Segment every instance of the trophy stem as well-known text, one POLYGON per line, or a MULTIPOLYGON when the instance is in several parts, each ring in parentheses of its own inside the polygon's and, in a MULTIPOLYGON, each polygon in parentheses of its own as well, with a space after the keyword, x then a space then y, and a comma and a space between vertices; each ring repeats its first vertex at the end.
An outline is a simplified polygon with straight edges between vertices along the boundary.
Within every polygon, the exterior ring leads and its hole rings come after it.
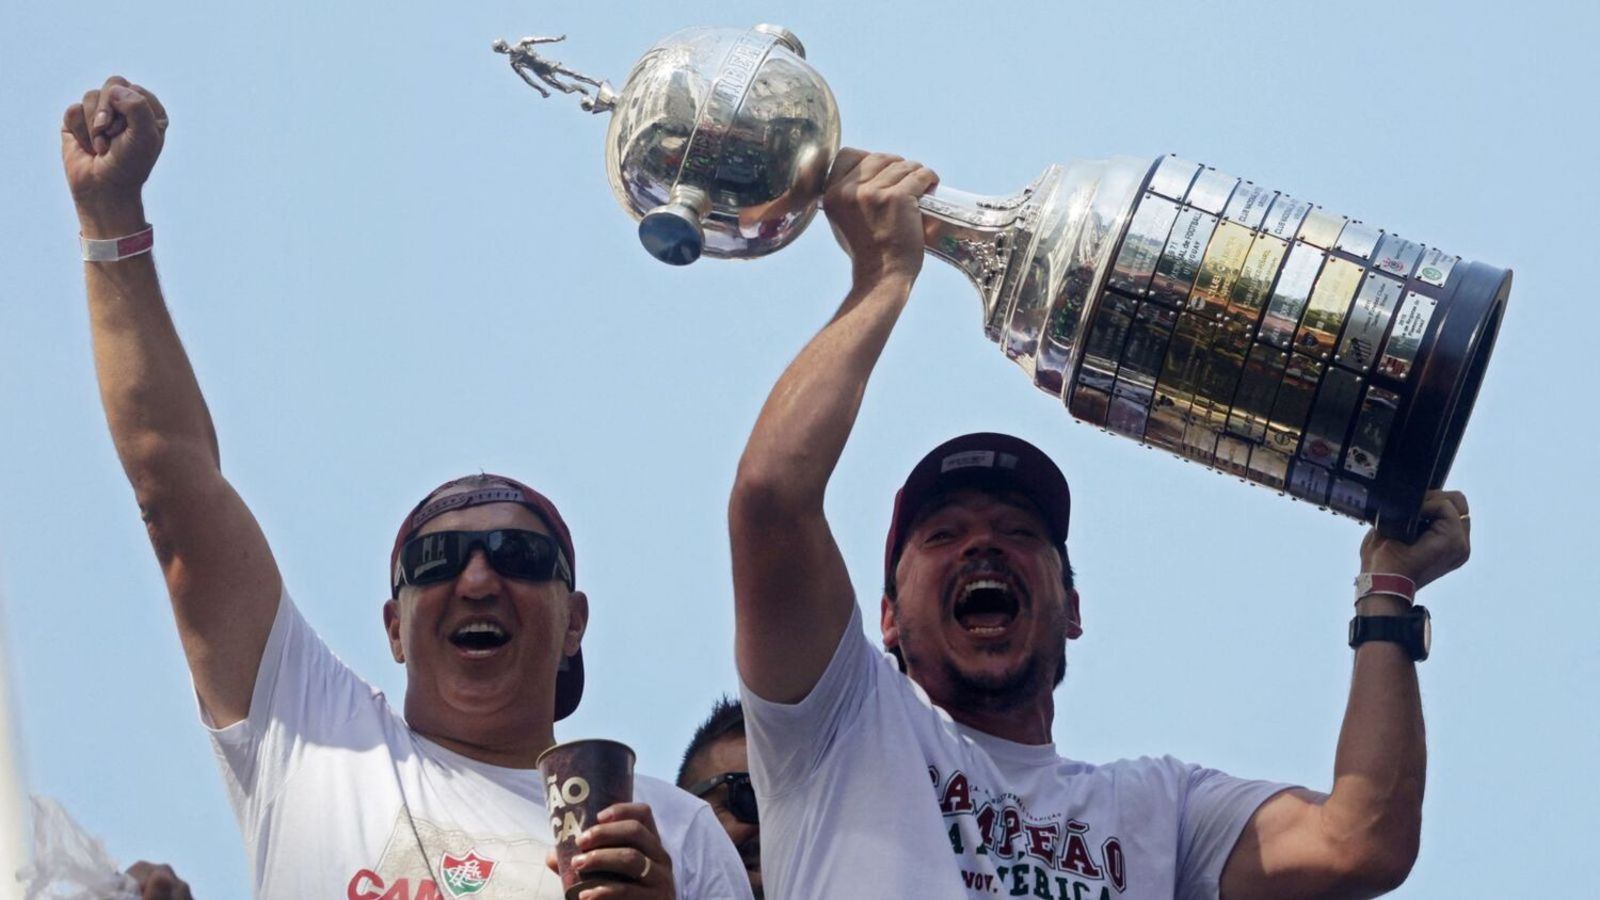
POLYGON ((1040 389, 1060 398, 1081 352, 1081 338, 1096 291, 1109 267, 1111 251, 1133 205, 1140 180, 1150 168, 1149 160, 1120 157, 1050 166, 1025 189, 1005 197, 982 196, 945 188, 922 199, 926 251, 960 269, 976 287, 984 305, 984 332, 1040 389))
POLYGON ((995 320, 1017 243, 1027 235, 1027 225, 1037 205, 1028 203, 1052 177, 1055 171, 1053 167, 1031 185, 1010 196, 987 196, 944 187, 919 199, 924 221, 924 244, 926 253, 952 264, 973 283, 983 301, 987 333, 994 337, 995 320))

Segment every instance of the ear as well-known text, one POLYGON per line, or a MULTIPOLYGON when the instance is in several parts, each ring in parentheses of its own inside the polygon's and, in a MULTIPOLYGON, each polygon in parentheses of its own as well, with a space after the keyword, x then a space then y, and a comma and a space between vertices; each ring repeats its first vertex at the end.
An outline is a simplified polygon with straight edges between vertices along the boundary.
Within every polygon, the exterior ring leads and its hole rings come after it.
POLYGON ((899 643, 898 632, 898 626, 895 618, 893 604, 886 595, 881 596, 880 625, 884 650, 891 650, 897 648, 899 643))
POLYGON ((1078 593, 1075 589, 1069 589, 1065 599, 1065 605, 1067 617, 1067 635, 1068 640, 1074 640, 1082 636, 1083 632, 1078 593))
POLYGON ((402 639, 402 620, 398 599, 390 598, 383 605, 383 619, 391 650, 391 654, 395 662, 403 664, 405 660, 404 649, 402 639))
POLYGON ((580 648, 582 639, 586 631, 589 614, 589 609, 586 594, 581 591, 571 591, 567 598, 569 617, 567 629, 563 637, 562 655, 568 657, 577 653, 580 648))

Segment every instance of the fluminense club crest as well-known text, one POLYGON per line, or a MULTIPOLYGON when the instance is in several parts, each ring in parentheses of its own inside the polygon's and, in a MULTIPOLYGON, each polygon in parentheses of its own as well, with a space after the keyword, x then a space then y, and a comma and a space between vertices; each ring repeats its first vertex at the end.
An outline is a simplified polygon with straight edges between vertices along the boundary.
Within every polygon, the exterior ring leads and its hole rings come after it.
POLYGON ((453 897, 463 897, 478 893, 487 885, 497 864, 494 860, 478 855, 473 848, 463 857, 458 857, 449 853, 443 855, 440 866, 440 874, 446 888, 453 897))

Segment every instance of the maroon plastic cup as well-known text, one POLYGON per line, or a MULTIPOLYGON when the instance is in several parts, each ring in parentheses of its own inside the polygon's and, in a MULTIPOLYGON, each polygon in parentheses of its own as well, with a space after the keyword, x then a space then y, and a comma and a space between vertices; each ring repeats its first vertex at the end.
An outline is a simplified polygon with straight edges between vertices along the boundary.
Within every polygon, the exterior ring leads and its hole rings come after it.
POLYGON ((613 804, 632 802, 635 753, 626 745, 613 740, 589 739, 557 744, 544 752, 537 761, 546 793, 546 804, 555 838, 559 874, 567 900, 575 900, 581 891, 609 882, 633 880, 632 873, 610 873, 590 870, 579 872, 572 868, 571 859, 580 853, 575 842, 581 833, 596 824, 598 813, 613 804))

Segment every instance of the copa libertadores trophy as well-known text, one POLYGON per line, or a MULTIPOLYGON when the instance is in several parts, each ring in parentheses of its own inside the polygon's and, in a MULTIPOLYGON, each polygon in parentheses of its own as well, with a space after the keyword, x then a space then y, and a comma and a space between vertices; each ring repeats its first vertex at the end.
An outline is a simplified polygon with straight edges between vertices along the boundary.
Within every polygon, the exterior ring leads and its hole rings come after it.
MULTIPOLYGON (((1415 533, 1422 494, 1444 482, 1473 406, 1509 294, 1511 273, 1375 227, 1301 199, 1178 157, 1077 160, 1049 167, 1035 182, 1010 196, 979 196, 942 187, 922 200, 927 252, 960 268, 981 294, 985 333, 1043 390, 1061 399, 1072 417, 1404 536, 1415 533)), ((813 218, 841 138, 835 99, 792 32, 763 24, 752 29, 690 28, 662 40, 637 62, 620 91, 539 55, 535 48, 561 39, 536 37, 493 45, 532 88, 580 95, 585 110, 611 113, 605 160, 618 202, 639 222, 639 239, 654 257, 681 266, 702 256, 753 259, 791 243, 813 218)))

